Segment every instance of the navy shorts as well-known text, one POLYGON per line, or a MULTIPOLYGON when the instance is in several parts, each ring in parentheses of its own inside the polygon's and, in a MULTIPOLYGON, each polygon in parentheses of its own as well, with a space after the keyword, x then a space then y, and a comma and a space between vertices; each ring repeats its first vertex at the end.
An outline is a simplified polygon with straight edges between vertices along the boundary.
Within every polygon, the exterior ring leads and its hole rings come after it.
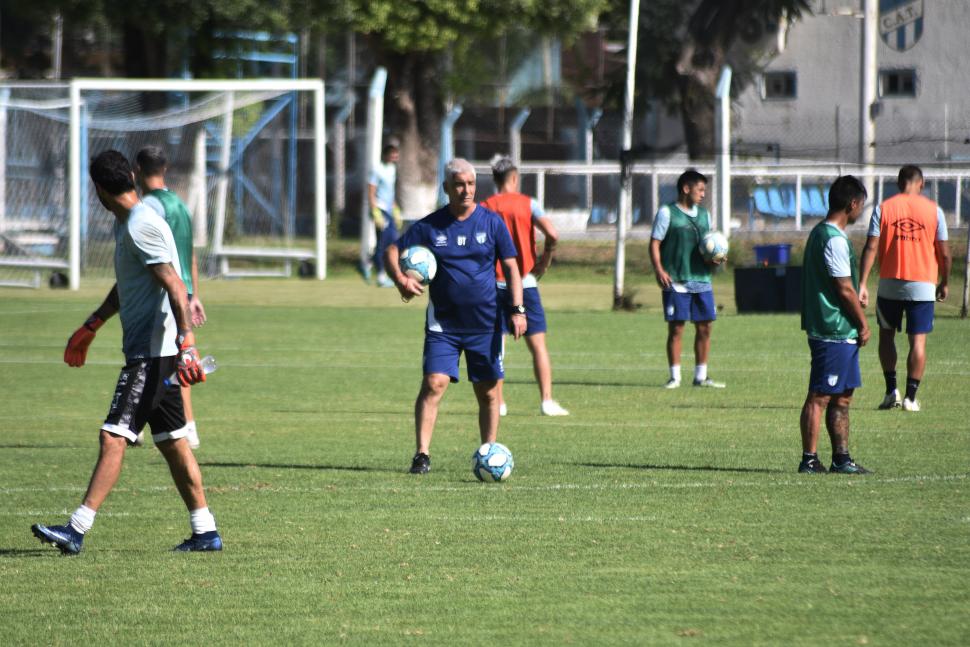
POLYGON ((176 371, 177 356, 128 361, 121 371, 109 411, 101 429, 109 433, 126 438, 131 445, 147 422, 150 426, 153 439, 156 443, 183 437, 187 434, 185 416, 180 386, 177 381, 167 387, 163 381, 176 371))
POLYGON ((452 382, 458 382, 459 356, 465 354, 467 378, 473 383, 499 380, 504 378, 503 351, 502 335, 501 331, 482 333, 450 333, 426 331, 423 358, 423 375, 436 374, 444 374, 449 376, 452 382))
POLYGON ((935 307, 934 301, 909 301, 889 299, 877 296, 877 322, 881 329, 901 331, 903 315, 905 313, 907 334, 925 334, 931 332, 933 328, 935 307))
POLYGON ((697 322, 712 321, 716 320, 716 308, 712 291, 693 293, 678 292, 671 290, 666 290, 662 292, 665 321, 670 322, 688 321, 697 322))
MULTIPOLYGON (((547 323, 538 288, 523 288, 523 304, 526 308, 527 328, 525 336, 530 336, 547 331, 547 323)), ((502 317, 502 331, 505 335, 511 333, 507 307, 512 305, 510 301, 510 290, 503 288, 498 288, 498 302, 506 307, 502 317)))
POLYGON ((851 389, 859 388, 862 384, 859 363, 859 344, 832 342, 809 338, 808 343, 811 353, 811 369, 809 383, 809 391, 814 393, 834 395, 843 393, 851 389))

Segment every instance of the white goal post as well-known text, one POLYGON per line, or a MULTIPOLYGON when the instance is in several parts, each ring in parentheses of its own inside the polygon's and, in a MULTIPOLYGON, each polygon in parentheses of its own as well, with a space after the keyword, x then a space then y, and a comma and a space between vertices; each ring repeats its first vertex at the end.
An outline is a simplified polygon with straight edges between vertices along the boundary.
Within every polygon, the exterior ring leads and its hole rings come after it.
MULTIPOLYGON (((82 263, 82 201, 86 195, 87 143, 84 138, 82 113, 86 108, 85 93, 101 92, 186 93, 222 93, 218 105, 210 106, 206 114, 209 120, 221 119, 221 125, 214 138, 220 140, 216 175, 214 220, 210 254, 219 268, 218 274, 237 276, 249 275, 245 271, 230 272, 229 265, 231 259, 283 262, 288 275, 291 261, 314 260, 316 279, 325 279, 327 262, 326 161, 325 97, 323 80, 316 79, 184 80, 164 79, 75 79, 70 83, 69 152, 69 224, 68 257, 69 285, 72 290, 79 289, 82 263), (313 94, 313 227, 314 243, 303 248, 292 246, 279 247, 259 245, 257 240, 228 244, 225 238, 227 193, 230 158, 234 155, 233 122, 244 118, 234 111, 240 108, 232 98, 238 94, 250 97, 250 104, 291 92, 308 92, 313 94)), ((205 144, 201 143, 203 182, 205 171, 205 144)), ((204 186, 198 198, 205 209, 206 200, 204 186)), ((253 271, 251 275, 268 275, 266 271, 253 271)), ((296 180, 291 172, 288 182, 293 186, 296 180)), ((296 205, 288 204, 291 211, 296 205)))

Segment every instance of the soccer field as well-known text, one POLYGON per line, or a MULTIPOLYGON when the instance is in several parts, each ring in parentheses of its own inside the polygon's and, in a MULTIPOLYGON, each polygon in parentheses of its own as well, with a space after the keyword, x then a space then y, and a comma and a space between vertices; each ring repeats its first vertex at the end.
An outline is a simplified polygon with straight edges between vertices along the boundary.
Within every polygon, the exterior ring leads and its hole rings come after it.
MULTIPOLYGON (((807 384, 808 349, 796 315, 734 315, 729 281, 721 278, 715 293, 726 306, 714 330, 711 374, 729 388, 665 390, 664 331, 657 288, 642 284, 636 313, 611 313, 609 284, 544 283, 556 396, 573 416, 541 418, 527 348, 512 343, 506 359, 508 414, 498 436, 515 454, 516 472, 506 484, 480 484, 469 471, 478 438, 475 400, 465 377, 445 395, 432 448, 432 473, 421 478, 406 473, 413 450, 412 410, 420 379, 423 308, 349 277, 325 281, 207 281, 202 292, 211 322, 198 332, 201 351, 217 356, 221 369, 193 392, 202 445, 197 453, 226 549, 220 554, 175 554, 168 551, 189 534, 187 517, 162 458, 153 447, 129 450, 120 482, 102 509, 79 557, 67 558, 30 536, 31 523, 63 523, 80 501, 97 454, 97 430, 107 410, 122 360, 117 318, 100 330, 84 369, 70 369, 60 361, 66 339, 103 298, 108 283, 69 292, 0 290, 0 493, 0 624, 3 644, 491 644, 970 645, 970 471, 968 322, 957 319, 956 296, 938 312, 918 414, 876 411, 883 384, 874 345, 862 351, 863 385, 852 407, 851 454, 875 474, 864 477, 798 475, 798 419, 807 384)), ((831 453, 823 430, 819 451, 826 465, 831 453)))

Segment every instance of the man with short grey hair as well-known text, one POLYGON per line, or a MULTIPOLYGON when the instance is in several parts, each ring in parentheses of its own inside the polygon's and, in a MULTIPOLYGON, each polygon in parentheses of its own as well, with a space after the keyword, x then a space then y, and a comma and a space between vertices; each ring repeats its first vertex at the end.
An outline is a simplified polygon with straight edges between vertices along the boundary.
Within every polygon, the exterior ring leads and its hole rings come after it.
POLYGON ((476 172, 467 160, 456 158, 446 164, 444 187, 450 203, 410 226, 406 233, 387 248, 385 267, 405 301, 422 294, 424 289, 419 281, 401 272, 399 265, 400 251, 418 244, 431 250, 437 261, 437 273, 430 285, 426 318, 422 383, 415 405, 416 452, 412 460, 410 473, 423 474, 430 470, 430 444, 441 399, 450 382, 458 382, 460 354, 464 353, 468 378, 472 383, 479 406, 479 426, 481 443, 495 442, 499 423, 499 381, 504 378, 501 317, 508 316, 510 330, 517 340, 527 329, 521 279, 516 261, 517 251, 505 223, 498 215, 475 202, 476 172), (496 261, 503 265, 511 297, 506 312, 498 300, 495 278, 496 261))

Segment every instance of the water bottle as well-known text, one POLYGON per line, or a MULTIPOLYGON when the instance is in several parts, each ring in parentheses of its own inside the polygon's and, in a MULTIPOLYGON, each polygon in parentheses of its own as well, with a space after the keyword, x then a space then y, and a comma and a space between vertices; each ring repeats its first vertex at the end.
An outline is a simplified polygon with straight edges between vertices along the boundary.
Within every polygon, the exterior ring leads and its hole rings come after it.
MULTIPOLYGON (((200 364, 205 375, 215 372, 217 368, 217 363, 214 357, 209 354, 201 359, 200 364)), ((176 386, 180 386, 177 371, 172 373, 169 377, 164 380, 164 384, 166 387, 175 385, 176 386)))

